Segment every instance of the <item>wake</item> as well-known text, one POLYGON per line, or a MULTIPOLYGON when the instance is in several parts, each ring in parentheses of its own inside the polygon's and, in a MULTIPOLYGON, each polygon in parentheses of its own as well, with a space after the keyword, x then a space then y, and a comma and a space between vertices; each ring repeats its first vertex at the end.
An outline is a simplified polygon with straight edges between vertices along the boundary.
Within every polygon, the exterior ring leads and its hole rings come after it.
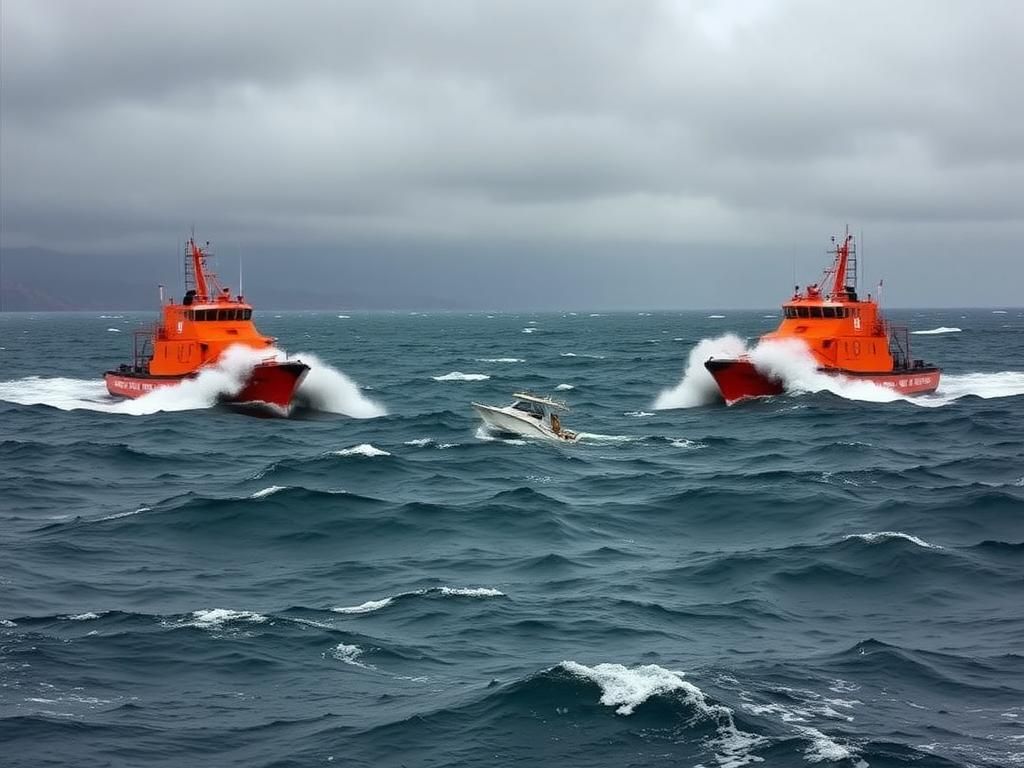
POLYGON ((364 396, 356 383, 343 373, 310 353, 287 354, 276 348, 257 350, 236 344, 226 350, 216 365, 203 369, 198 376, 175 385, 159 389, 133 400, 111 398, 102 379, 48 378, 33 376, 11 381, 0 381, 0 400, 23 405, 45 405, 63 410, 86 410, 135 416, 210 408, 220 401, 238 394, 255 366, 271 357, 278 360, 300 360, 311 367, 296 393, 295 404, 300 407, 357 418, 373 418, 386 415, 386 409, 378 403, 364 396))
POLYGON ((722 401, 718 388, 704 364, 710 357, 729 358, 747 355, 759 371, 782 381, 786 395, 828 392, 845 399, 879 403, 902 401, 923 407, 941 407, 970 396, 986 399, 1024 395, 1024 372, 1006 371, 994 373, 942 374, 938 390, 930 395, 910 397, 873 383, 824 374, 817 370, 817 363, 802 341, 790 339, 760 342, 749 348, 737 335, 728 334, 715 338, 702 340, 691 350, 682 378, 676 386, 663 390, 652 405, 655 410, 691 408, 722 401))

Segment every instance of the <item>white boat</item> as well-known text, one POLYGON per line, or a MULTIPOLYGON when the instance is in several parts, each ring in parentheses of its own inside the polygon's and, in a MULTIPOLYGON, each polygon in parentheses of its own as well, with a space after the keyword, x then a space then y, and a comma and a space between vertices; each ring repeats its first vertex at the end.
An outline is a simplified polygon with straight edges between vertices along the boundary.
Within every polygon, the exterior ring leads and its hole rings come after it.
POLYGON ((568 411, 568 407, 563 403, 549 398, 526 393, 515 393, 513 404, 502 407, 485 405, 474 402, 472 405, 488 428, 497 433, 552 440, 562 442, 577 442, 578 434, 562 427, 558 413, 568 411))

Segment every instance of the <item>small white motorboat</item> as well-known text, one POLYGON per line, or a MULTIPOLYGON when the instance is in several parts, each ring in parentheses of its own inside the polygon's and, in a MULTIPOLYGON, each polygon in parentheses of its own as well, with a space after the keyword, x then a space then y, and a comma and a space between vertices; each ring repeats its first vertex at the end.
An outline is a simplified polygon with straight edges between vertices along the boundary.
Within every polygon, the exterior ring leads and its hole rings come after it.
POLYGON ((495 433, 545 439, 562 442, 576 442, 579 438, 578 434, 564 428, 561 424, 558 412, 565 412, 569 410, 565 403, 528 393, 515 393, 513 404, 502 407, 485 405, 474 402, 472 405, 488 428, 495 433))

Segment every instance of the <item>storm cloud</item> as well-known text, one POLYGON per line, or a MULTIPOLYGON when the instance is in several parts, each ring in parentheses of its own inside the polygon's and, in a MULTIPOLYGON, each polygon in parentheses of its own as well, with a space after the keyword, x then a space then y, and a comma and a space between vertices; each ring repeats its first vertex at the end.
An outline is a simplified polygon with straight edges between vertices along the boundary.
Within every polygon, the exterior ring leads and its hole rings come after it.
MULTIPOLYGON (((482 303, 537 304, 527 281, 507 283, 514 297, 492 287, 513 262, 571 281, 580 306, 732 306, 776 304, 764 285, 789 286, 795 255, 809 280, 817 275, 827 236, 847 223, 866 232, 866 255, 905 305, 1016 303, 1024 272, 1017 249, 1024 230, 1024 103, 1020 95, 1022 10, 1016 2, 574 2, 71 2, 4 0, 0 70, 0 198, 3 248, 31 246, 91 254, 165 251, 194 222, 205 236, 249 252, 285 248, 313 282, 345 277, 348 284, 419 286, 435 297, 478 291, 482 303), (999 279, 983 287, 977 278, 986 269, 999 279)), ((556 293, 539 302, 563 307, 556 293)))

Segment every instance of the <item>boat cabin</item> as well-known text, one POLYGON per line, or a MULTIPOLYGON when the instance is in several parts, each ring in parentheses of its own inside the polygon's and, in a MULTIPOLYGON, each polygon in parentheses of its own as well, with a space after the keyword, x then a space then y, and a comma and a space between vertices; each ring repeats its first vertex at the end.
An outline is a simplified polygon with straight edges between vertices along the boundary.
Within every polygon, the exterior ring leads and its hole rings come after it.
POLYGON ((569 410, 565 403, 548 398, 526 393, 514 393, 514 401, 510 408, 519 411, 549 427, 557 434, 563 431, 557 411, 565 412, 569 410))
POLYGON ((828 252, 834 257, 833 264, 826 270, 823 281, 808 286, 801 292, 798 286, 792 298, 782 306, 783 318, 776 331, 763 335, 762 340, 798 338, 805 342, 821 366, 865 373, 890 371, 895 368, 908 367, 910 355, 908 335, 905 328, 891 327, 880 312, 877 301, 869 295, 863 299, 858 297, 856 289, 856 253, 852 235, 847 233, 845 239, 828 252))
POLYGON ((215 362, 228 347, 238 344, 256 349, 271 349, 275 339, 260 334, 252 320, 253 308, 239 295, 232 297, 229 288, 221 286, 207 264, 210 251, 198 246, 191 237, 186 245, 185 294, 180 304, 170 300, 161 306, 161 318, 152 330, 136 335, 135 368, 137 372, 157 376, 178 376, 191 373, 203 366, 215 362))

